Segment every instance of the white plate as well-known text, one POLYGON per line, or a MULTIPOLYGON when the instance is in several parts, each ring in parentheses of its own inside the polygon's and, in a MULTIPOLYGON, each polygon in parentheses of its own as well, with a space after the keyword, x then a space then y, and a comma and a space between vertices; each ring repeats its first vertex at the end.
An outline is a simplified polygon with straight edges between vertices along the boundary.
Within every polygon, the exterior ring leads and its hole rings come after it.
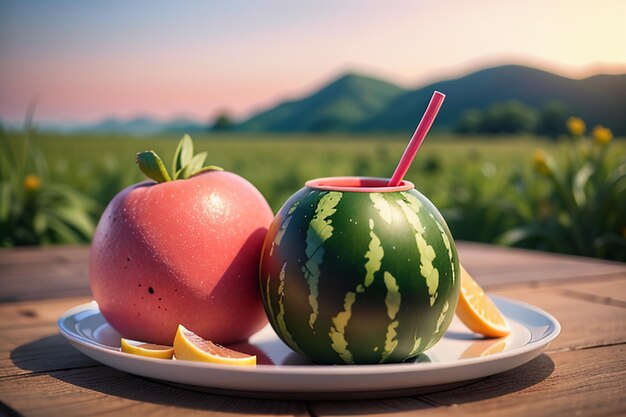
POLYGON ((61 334, 81 352, 101 363, 129 373, 199 390, 235 395, 274 398, 367 398, 397 396, 440 389, 444 385, 461 383, 499 373, 519 366, 538 356, 560 332, 560 325, 555 318, 536 307, 500 297, 493 297, 494 302, 507 318, 512 330, 508 337, 497 339, 482 339, 468 331, 456 318, 440 342, 413 361, 396 364, 364 365, 316 365, 295 353, 282 343, 269 325, 250 338, 249 344, 236 345, 237 350, 257 354, 258 365, 254 367, 237 367, 196 362, 147 358, 120 352, 120 336, 102 316, 95 301, 72 308, 59 318, 58 325, 61 334))

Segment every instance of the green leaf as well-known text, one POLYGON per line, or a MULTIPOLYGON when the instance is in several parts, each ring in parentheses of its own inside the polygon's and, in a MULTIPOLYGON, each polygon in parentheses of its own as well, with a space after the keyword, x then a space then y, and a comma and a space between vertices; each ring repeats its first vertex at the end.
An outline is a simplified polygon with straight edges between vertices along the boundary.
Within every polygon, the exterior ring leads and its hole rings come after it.
POLYGON ((137 153, 136 161, 140 169, 145 175, 159 183, 170 181, 172 181, 161 159, 153 150, 137 153))
POLYGON ((172 168, 172 172, 174 176, 174 179, 178 179, 180 177, 180 173, 185 166, 189 164, 193 157, 193 143, 189 135, 185 134, 179 143, 175 152, 172 168))
POLYGON ((204 163, 207 157, 207 152, 202 152, 202 153, 195 155, 188 164, 185 165, 180 172, 177 178, 180 179, 185 179, 190 177, 194 173, 201 169, 202 169, 204 163))
POLYGON ((9 183, 0 183, 0 221, 8 221, 11 210, 11 206, 12 196, 11 198, 12 191, 11 187, 9 183))
POLYGON ((585 205, 587 201, 587 197, 585 193, 585 188, 590 178, 594 172, 594 167, 589 163, 587 163, 577 172, 574 178, 572 190, 573 196, 576 203, 580 208, 585 205))
POLYGON ((620 246, 626 248, 626 239, 614 233, 606 233, 601 235, 594 239, 593 244, 594 248, 601 248, 612 245, 616 246, 620 246))
POLYGON ((70 207, 55 207, 46 211, 48 218, 52 217, 56 218, 60 222, 73 229, 85 238, 90 238, 93 234, 95 230, 95 226, 91 218, 83 211, 76 207, 70 207))
POLYGON ((545 226, 537 224, 527 224, 512 229, 505 232, 495 239, 497 244, 505 246, 515 246, 526 240, 535 238, 540 239, 548 243, 556 249, 561 249, 562 252, 566 250, 560 245, 562 243, 558 236, 555 236, 554 230, 546 230, 545 226))
POLYGON ((211 165, 202 168, 196 171, 191 173, 190 176, 194 176, 204 172, 213 171, 221 171, 225 170, 221 167, 213 165, 211 165))
POLYGON ((42 212, 38 212, 34 215, 33 222, 33 229, 35 233, 39 236, 43 235, 45 232, 48 226, 47 216, 43 213, 42 212))
POLYGON ((52 235, 51 241, 61 243, 67 244, 74 243, 80 243, 81 239, 80 235, 74 230, 66 224, 54 217, 48 217, 48 233, 52 235))

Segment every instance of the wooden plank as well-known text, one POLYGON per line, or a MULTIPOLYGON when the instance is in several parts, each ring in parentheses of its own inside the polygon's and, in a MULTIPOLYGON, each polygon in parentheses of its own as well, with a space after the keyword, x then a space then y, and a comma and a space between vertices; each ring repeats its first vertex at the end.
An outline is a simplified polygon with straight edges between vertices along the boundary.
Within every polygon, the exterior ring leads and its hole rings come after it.
POLYGON ((617 305, 622 307, 626 307, 626 276, 615 276, 614 278, 606 281, 594 280, 593 282, 568 285, 566 289, 568 295, 574 297, 580 297, 589 299, 598 302, 608 304, 617 305))
POLYGON ((56 288, 52 286, 48 288, 40 289, 36 287, 29 289, 29 284, 19 284, 13 287, 11 293, 0 294, 0 304, 8 302, 14 302, 30 300, 42 300, 63 298, 72 297, 85 297, 92 293, 89 285, 83 282, 77 282, 65 279, 61 281, 52 283, 58 285, 56 288))
MULTIPOLYGON (((491 287, 504 286, 517 283, 540 283, 564 280, 571 281, 601 277, 612 274, 622 274, 626 277, 626 264, 599 260, 524 250, 506 248, 467 242, 459 242, 458 246, 461 260, 481 284, 491 287)), ((87 268, 89 247, 85 246, 7 249, 0 250, 0 302, 86 295, 90 293, 87 268)))
POLYGON ((86 262, 81 263, 37 265, 0 266, 0 303, 27 300, 58 298, 73 296, 85 296, 91 293, 86 262))
MULTIPOLYGON (((61 339, 55 325, 56 317, 69 308, 89 300, 88 298, 72 298, 63 300, 28 302, 0 305, 0 349, 4 352, 2 375, 12 372, 7 369, 8 352, 21 346, 20 354, 25 358, 21 362, 34 361, 29 366, 36 371, 68 368, 79 362, 83 366, 92 366, 92 362, 85 363, 76 358, 77 352, 61 339), (42 364, 35 363, 37 357, 41 358, 42 364), (37 327, 31 330, 30 326, 37 327)), ((551 350, 570 349, 619 343, 626 341, 626 309, 615 306, 568 296, 569 285, 564 289, 560 287, 552 288, 499 290, 493 293, 533 304, 551 313, 561 322, 563 328, 561 336, 550 346, 551 350)), ((21 369, 16 372, 23 373, 28 371, 21 369)))
POLYGON ((309 402, 312 415, 319 417, 326 416, 341 416, 345 417, 354 416, 367 416, 371 417, 382 416, 401 416, 418 415, 422 413, 428 415, 435 410, 433 406, 420 397, 415 396, 413 397, 404 397, 373 400, 331 401, 319 401, 309 402))
MULTIPOLYGON (((548 280, 525 282, 518 282, 494 284, 484 284, 480 276, 473 276, 481 285, 485 289, 489 291, 510 290, 520 290, 544 288, 558 288, 565 289, 572 288, 579 285, 590 283, 598 284, 598 288, 604 284, 609 284, 618 281, 626 279, 626 274, 622 273, 617 274, 611 274, 592 277, 587 279, 583 278, 548 280)), ((597 299, 604 298, 606 297, 595 297, 597 299)))
MULTIPOLYGON (((58 387, 44 392, 32 391, 36 396, 53 397, 52 401, 42 400, 42 405, 24 409, 18 408, 25 402, 32 405, 32 401, 22 398, 17 401, 13 396, 14 391, 4 392, 4 385, 13 385, 17 379, 9 375, 8 378, 0 378, 0 399, 20 412, 30 415, 86 415, 90 413, 117 414, 144 414, 165 415, 171 413, 182 412, 202 415, 203 410, 197 409, 188 410, 186 403, 174 404, 154 404, 150 398, 143 399, 142 394, 137 394, 137 398, 119 398, 119 392, 106 393, 105 399, 98 396, 90 396, 100 388, 88 387, 86 395, 83 385, 78 385, 80 392, 59 390, 58 387), (50 414, 50 410, 55 410, 59 414, 50 414), (56 403, 57 396, 64 400, 56 403), (80 411, 76 408, 81 404, 80 411)), ((79 366, 92 366, 94 363, 84 364, 73 363, 68 351, 74 351, 60 336, 51 337, 51 332, 55 331, 53 326, 34 326, 29 328, 7 330, 5 334, 0 333, 0 341, 18 346, 17 352, 9 347, 13 353, 12 361, 17 360, 23 371, 38 373, 30 378, 51 374, 63 374, 67 372, 72 384, 76 382, 75 375, 68 371, 53 372, 57 369, 73 368, 79 366), (52 352, 58 352, 59 356, 48 356, 49 361, 40 359, 52 352), (33 339, 34 343, 24 342, 33 339)), ((507 295, 525 299, 550 310, 549 306, 554 306, 554 312, 564 325, 564 333, 561 337, 569 341, 578 339, 577 325, 586 318, 592 321, 624 322, 623 316, 611 319, 612 314, 623 309, 568 297, 562 289, 548 289, 516 291, 499 291, 507 295), (560 308, 565 304, 574 304, 568 308, 560 308), (569 334, 565 331, 576 331, 576 334, 569 334)), ((317 415, 348 415, 352 414, 385 415, 392 414, 403 415, 413 414, 427 407, 420 397, 406 399, 384 400, 368 402, 314 403, 313 410, 317 415)), ((473 409, 473 401, 481 402, 488 401, 487 414, 496 414, 504 409, 508 410, 509 405, 495 405, 491 403, 499 396, 501 401, 533 387, 520 386, 513 382, 502 383, 498 382, 485 386, 480 384, 477 394, 474 390, 467 400, 471 409, 465 410, 466 404, 457 407, 436 409, 437 413, 458 413, 465 414, 482 413, 486 410, 481 407, 473 409), (502 392, 500 387, 505 387, 509 391, 502 392)), ((623 360, 616 374, 617 382, 613 381, 609 371, 605 372, 610 380, 608 387, 600 387, 610 395, 609 401, 593 402, 578 401, 575 406, 583 410, 610 414, 617 407, 623 407, 623 403, 616 403, 621 396, 614 391, 623 389, 619 382, 623 380, 623 360)), ((562 379, 537 389, 535 395, 547 392, 555 385, 561 384, 564 378, 574 385, 574 391, 580 394, 586 391, 573 376, 578 366, 594 364, 600 361, 610 367, 616 365, 602 356, 583 357, 572 356, 570 361, 563 360, 563 366, 574 366, 575 369, 562 373, 562 379)), ((97 367, 86 371, 95 378, 88 377, 89 384, 117 384, 118 380, 109 378, 109 368, 97 367), (98 382, 103 378, 109 382, 98 382)), ((532 382, 552 367, 548 363, 539 362, 535 367, 527 371, 521 380, 532 382)), ((596 329, 582 329, 582 333, 611 333, 624 334, 623 328, 603 327, 595 323, 596 329)), ((437 397, 425 396, 426 404, 446 404, 438 402, 437 397)), ((613 359, 623 357, 623 344, 620 349, 613 354, 613 359)), ((249 400, 230 399, 229 404, 241 404, 249 400)), ((241 408, 228 408, 225 413, 241 412, 241 408)), ((580 397, 592 401, 595 397, 592 393, 580 397)), ((36 384, 35 388, 43 389, 49 382, 36 384)), ((467 393, 468 389, 475 390, 474 386, 453 392, 467 393)), ((525 410, 512 407, 514 413, 521 414, 525 410)), ((574 352, 592 352, 598 349, 582 349, 574 352)), ((224 412, 221 405, 216 409, 210 408, 213 412, 224 412)), ((73 352, 79 358, 89 360, 77 352, 73 352)), ((556 356, 573 352, 555 352, 556 356)), ((532 402, 534 397, 523 399, 527 402, 532 402)), ((503 381, 511 381, 512 377, 508 376, 503 381)), ((150 389, 159 392, 160 388, 150 389)), ((463 402, 455 397, 457 403, 463 402)), ((128 383, 122 385, 128 389, 128 383)), ((549 401, 543 397, 540 401, 549 401)))
POLYGON ((576 349, 588 347, 608 345, 626 342, 626 309, 619 307, 595 302, 591 300, 570 297, 565 288, 557 287, 555 288, 520 289, 497 290, 492 293, 529 303, 536 306, 553 315, 561 323, 562 329, 561 335, 550 345, 549 350, 570 349, 576 349))
POLYGON ((591 415, 597 416, 622 415, 626 414, 626 362, 624 358, 626 354, 626 345, 554 353, 539 358, 526 365, 461 389, 429 395, 425 398, 435 404, 449 407, 437 409, 444 415, 468 415, 493 416, 502 415, 504 409, 509 416, 549 415, 554 416, 591 415))
POLYGON ((292 401, 246 399, 191 391, 139 378, 104 366, 96 368, 67 370, 27 376, 0 379, 0 400, 10 407, 23 415, 48 417, 61 416, 65 417, 97 415, 102 416, 174 416, 178 415, 191 416, 247 416, 252 415, 275 416, 294 416, 303 417, 309 415, 305 403, 292 401))
MULTIPOLYGON (((313 402, 309 405, 315 416, 338 415, 346 416, 355 415, 417 415, 421 412, 437 415, 501 415, 504 409, 508 415, 530 415, 537 413, 554 416, 575 414, 588 415, 620 415, 626 411, 626 403, 622 394, 626 386, 626 364, 623 360, 626 350, 624 345, 560 352, 542 356, 521 367, 462 388, 418 397, 370 401, 313 402), (441 407, 436 409, 428 408, 424 402, 441 407)), ((65 416, 98 414, 110 415, 122 412, 126 415, 171 415, 177 412, 191 413, 200 415, 204 412, 228 414, 297 415, 307 415, 303 404, 286 401, 267 401, 242 399, 198 393, 164 385, 131 376, 106 367, 93 369, 60 371, 30 376, 0 379, 0 399, 15 410, 26 415, 65 416)))
POLYGON ((459 258, 466 268, 482 285, 495 287, 517 283, 527 283, 560 280, 586 280, 611 274, 622 274, 626 277, 626 264, 595 259, 563 255, 544 252, 507 248, 468 242, 458 242, 459 258))
POLYGON ((82 303, 87 302, 91 298, 70 298, 61 300, 24 302, 18 303, 0 304, 0 377, 25 374, 80 367, 91 367, 98 364, 76 350, 59 334, 56 325, 57 318, 68 309, 82 303))
POLYGON ((29 265, 37 263, 47 264, 54 263, 63 263, 80 262, 85 263, 88 259, 89 246, 83 245, 58 245, 56 246, 22 247, 12 248, 4 248, 0 249, 0 268, 10 265, 17 265, 24 264, 29 265))
POLYGON ((4 249, 0 249, 0 303, 4 302, 86 295, 90 294, 90 289, 88 277, 88 262, 89 246, 52 246, 50 247, 35 247, 4 249))
POLYGON ((10 278, 15 279, 19 278, 28 279, 41 279, 42 276, 53 277, 71 275, 87 275, 87 261, 83 260, 75 262, 65 262, 54 260, 46 263, 30 263, 2 265, 3 280, 10 278))
POLYGON ((33 326, 22 328, 0 330, 0 380, 6 377, 74 368, 92 367, 99 364, 72 347, 58 332, 55 325, 50 324, 41 326, 33 326))
POLYGON ((564 416, 579 415, 624 415, 626 408, 626 363, 623 359, 626 352, 626 347, 622 345, 545 354, 520 367, 460 388, 409 398, 353 402, 317 402, 311 404, 311 409, 316 416, 382 416, 391 415, 395 417, 425 415, 442 416, 470 415, 489 416, 520 416, 525 417, 536 415, 564 416), (425 409, 422 400, 436 408, 425 409))
POLYGON ((67 310, 78 305, 91 301, 92 297, 75 297, 59 299, 8 303, 0 304, 0 329, 21 328, 31 326, 39 326, 43 324, 54 324, 59 317, 67 310))

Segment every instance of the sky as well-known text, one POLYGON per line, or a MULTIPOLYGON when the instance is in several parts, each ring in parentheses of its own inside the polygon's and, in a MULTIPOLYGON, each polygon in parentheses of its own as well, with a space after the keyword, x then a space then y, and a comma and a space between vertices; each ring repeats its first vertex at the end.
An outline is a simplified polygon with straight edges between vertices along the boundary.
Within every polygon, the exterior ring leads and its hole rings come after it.
POLYGON ((452 0, 254 1, 130 1, 0 0, 0 120, 14 124, 23 120, 29 100, 38 95, 37 121, 55 123, 89 123, 108 117, 131 118, 142 114, 166 119, 185 116, 206 122, 223 110, 241 119, 267 106, 308 93, 345 72, 362 72, 409 87, 417 87, 431 81, 460 76, 484 67, 512 63, 533 66, 577 79, 597 73, 626 73, 626 0, 452 0))

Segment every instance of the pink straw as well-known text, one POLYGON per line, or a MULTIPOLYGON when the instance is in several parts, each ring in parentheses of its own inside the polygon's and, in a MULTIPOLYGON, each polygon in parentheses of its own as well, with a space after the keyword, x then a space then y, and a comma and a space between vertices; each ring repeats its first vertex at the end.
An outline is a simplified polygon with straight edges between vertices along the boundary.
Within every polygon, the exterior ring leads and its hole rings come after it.
POLYGON ((445 95, 435 90, 426 110, 413 135, 387 186, 398 186, 407 172, 413 162, 414 158, 431 127, 445 98, 445 95))

